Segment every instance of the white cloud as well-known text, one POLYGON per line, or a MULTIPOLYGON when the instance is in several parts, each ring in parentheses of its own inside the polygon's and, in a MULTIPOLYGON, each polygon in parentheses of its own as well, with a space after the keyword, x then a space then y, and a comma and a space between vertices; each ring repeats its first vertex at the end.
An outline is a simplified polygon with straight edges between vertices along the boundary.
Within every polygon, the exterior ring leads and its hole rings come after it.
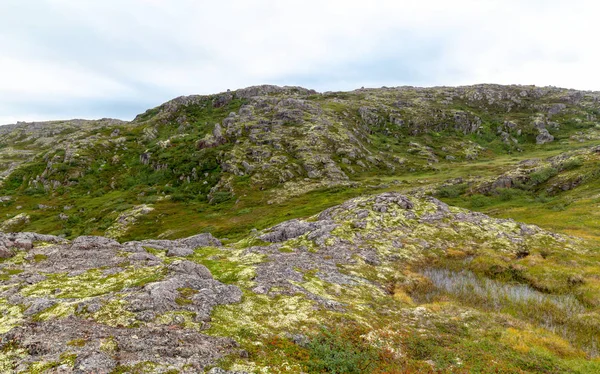
POLYGON ((329 0, 279 1, 237 0, 214 2, 186 0, 109 0, 92 2, 76 0, 42 0, 23 2, 8 0, 0 4, 0 102, 0 122, 10 118, 30 119, 81 116, 131 117, 137 112, 175 96, 194 93, 209 93, 263 83, 306 85, 321 90, 349 89, 375 85, 449 85, 491 82, 566 86, 583 89, 600 89, 600 76, 594 73, 600 51, 594 47, 595 18, 600 8, 595 1, 494 1, 349 1, 329 0), (68 102, 88 103, 76 112, 68 102), (126 109, 114 107, 120 100, 132 103, 126 109))

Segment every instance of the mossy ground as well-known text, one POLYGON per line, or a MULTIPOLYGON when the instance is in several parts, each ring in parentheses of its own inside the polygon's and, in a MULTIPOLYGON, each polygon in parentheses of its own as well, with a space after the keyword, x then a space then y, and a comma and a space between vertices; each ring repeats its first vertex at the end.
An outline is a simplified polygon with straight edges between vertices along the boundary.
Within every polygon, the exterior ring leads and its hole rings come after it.
MULTIPOLYGON (((205 265, 220 282, 239 286, 245 292, 241 303, 216 307, 207 334, 234 337, 249 354, 249 358, 227 357, 220 366, 260 372, 350 372, 354 370, 384 373, 439 372, 496 372, 599 373, 598 349, 589 337, 599 331, 600 295, 600 173, 598 156, 577 154, 554 166, 547 159, 597 146, 597 107, 588 99, 549 119, 560 124, 554 143, 535 145, 536 130, 531 123, 539 108, 561 102, 568 91, 555 90, 540 100, 526 96, 508 112, 502 101, 487 103, 482 99, 469 99, 476 88, 466 89, 464 95, 446 102, 451 89, 439 88, 422 93, 407 90, 398 103, 396 90, 385 90, 303 96, 302 120, 284 122, 276 132, 252 133, 264 121, 274 120, 277 111, 257 112, 241 126, 239 140, 202 148, 197 141, 213 139, 215 125, 250 102, 239 97, 222 104, 220 96, 203 97, 188 105, 157 107, 127 124, 93 124, 83 132, 63 132, 81 146, 70 160, 63 148, 38 148, 33 140, 0 145, 6 158, 24 163, 0 185, 0 196, 12 196, 0 202, 2 222, 23 213, 30 217, 9 228, 13 231, 30 231, 67 236, 115 234, 121 240, 183 237, 207 231, 224 240, 225 248, 202 248, 186 258, 205 265), (259 295, 252 292, 257 265, 268 260, 265 256, 245 253, 247 247, 263 244, 251 230, 261 230, 292 218, 307 218, 351 198, 389 191, 410 193, 414 196, 434 195, 451 205, 482 212, 496 218, 509 218, 582 239, 565 245, 547 236, 531 238, 524 253, 506 250, 517 246, 495 233, 518 231, 515 223, 490 224, 493 235, 466 224, 437 229, 427 224, 415 225, 401 250, 391 247, 388 238, 371 238, 363 243, 382 257, 396 255, 399 264, 374 266, 357 257, 354 264, 339 265, 340 273, 366 280, 357 284, 343 286, 322 281, 315 270, 305 272, 303 281, 296 284, 314 295, 342 304, 343 310, 327 309, 302 294, 259 295), (473 274, 475 285, 490 281, 500 289, 525 287, 548 296, 539 300, 566 297, 574 298, 584 310, 566 315, 548 303, 492 305, 487 297, 435 287, 424 273, 430 268, 473 274), (542 166, 529 174, 529 180, 513 188, 482 192, 478 188, 500 176, 516 174, 531 159, 542 160, 542 166), (512 133, 519 145, 502 143, 496 128, 514 120, 523 132, 512 133), (462 114, 470 121, 481 120, 479 130, 468 133, 451 122, 462 114), (118 223, 144 204, 153 208, 126 226, 118 223), (326 170, 335 164, 349 179, 334 179, 326 170), (305 165, 316 166, 322 177, 309 178, 305 165), (292 340, 300 333, 313 343, 301 346, 292 340), (432 248, 426 255, 420 239, 428 241, 432 248), (555 318, 554 329, 540 315, 555 318), (241 161, 252 161, 248 172, 241 161), (31 153, 16 155, 14 149, 31 153), (578 180, 563 191, 562 186, 578 180), (406 118, 402 124, 393 118, 406 118), (243 172, 226 169, 234 166, 243 172)), ((28 297, 52 296, 60 302, 34 317, 39 320, 58 318, 75 313, 75 299, 114 294, 127 287, 136 287, 161 279, 163 267, 124 267, 121 272, 105 275, 100 268, 73 277, 51 273, 46 280, 20 291, 28 297)), ((371 213, 362 232, 347 221, 331 233, 341 241, 353 242, 358 234, 373 232, 399 236, 402 232, 393 229, 409 224, 399 216, 378 222, 371 213)), ((136 328, 137 323, 116 296, 90 316, 98 322, 112 326, 136 328)), ((0 298, 0 334, 23 321, 23 308, 0 298)), ((9 281, 26 261, 45 261, 41 253, 28 260, 21 250, 12 259, 2 260, 1 281, 9 281)), ((184 311, 158 316, 158 324, 172 324, 177 318, 185 327, 198 330, 205 328, 184 311)), ((304 236, 284 243, 279 251, 292 254, 302 245, 312 252, 320 249, 304 236)), ((25 354, 24 350, 8 348, 0 354, 0 371, 9 369, 8 362, 25 354)), ((73 357, 67 355, 58 361, 32 365, 31 372, 43 372, 63 364, 72 365, 73 357)), ((153 370, 150 362, 137 368, 119 367, 116 372, 153 370)), ((177 302, 185 305, 193 294, 182 288, 177 302)), ((148 250, 167 263, 174 261, 164 251, 148 250)), ((285 95, 274 93, 267 100, 282 101, 285 95)), ((431 206, 415 206, 420 215, 431 206)), ((525 88, 512 87, 505 90, 517 92, 525 88)))

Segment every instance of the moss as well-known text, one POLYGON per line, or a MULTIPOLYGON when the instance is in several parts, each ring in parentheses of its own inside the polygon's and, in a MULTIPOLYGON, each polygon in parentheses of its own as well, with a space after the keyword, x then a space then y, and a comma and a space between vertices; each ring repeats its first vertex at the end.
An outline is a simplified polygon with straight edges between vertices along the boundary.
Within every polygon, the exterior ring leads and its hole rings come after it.
POLYGON ((179 295, 175 300, 175 302, 179 305, 188 305, 194 303, 191 299, 192 296, 198 293, 198 291, 194 289, 188 288, 180 288, 178 289, 179 295))
POLYGON ((32 320, 37 322, 42 321, 53 319, 64 318, 70 315, 74 314, 77 307, 78 302, 67 302, 63 303, 58 303, 32 316, 32 320))
POLYGON ((166 325, 171 325, 176 324, 181 326, 181 327, 198 331, 202 331, 205 326, 205 322, 195 322, 196 313, 187 311, 171 311, 163 314, 159 316, 155 319, 154 323, 166 325))
POLYGON ((5 298, 0 298, 0 309, 2 312, 0 315, 0 334, 3 334, 9 331, 14 327, 20 324, 23 319, 22 308, 18 305, 13 305, 8 302, 5 298))
POLYGON ((46 362, 40 362, 32 363, 29 367, 27 373, 42 373, 50 371, 52 369, 65 365, 70 368, 73 368, 77 357, 77 355, 73 353, 66 352, 61 354, 58 361, 46 362))
POLYGON ((160 368, 162 366, 154 362, 148 361, 146 362, 141 362, 134 365, 119 365, 109 374, 128 374, 133 373, 137 374, 146 373, 156 373, 160 368))
POLYGON ((15 343, 9 343, 4 345, 0 351, 0 372, 5 373, 13 373, 15 369, 15 364, 22 361, 28 356, 28 352, 26 349, 18 347, 15 343))
POLYGON ((68 342, 67 343, 68 346, 81 347, 85 346, 88 342, 86 339, 74 339, 68 342))
POLYGON ((33 297, 39 297, 53 295, 58 298, 82 298, 96 296, 119 291, 125 288, 141 287, 149 283, 157 281, 163 278, 165 273, 164 267, 160 266, 153 267, 128 267, 118 273, 114 274, 104 275, 103 270, 97 269, 89 270, 83 274, 71 277, 64 273, 48 274, 47 279, 38 283, 23 288, 21 292, 24 296, 33 297), (55 293, 57 289, 61 292, 55 293))
POLYGON ((109 337, 105 339, 104 339, 100 342, 100 346, 99 349, 104 352, 108 354, 114 354, 118 349, 118 344, 114 337, 109 337))
POLYGON ((48 257, 47 255, 41 254, 35 254, 33 258, 33 261, 37 263, 37 262, 41 262, 47 259, 48 257))
POLYGON ((103 304, 100 310, 92 314, 92 318, 96 321, 113 327, 138 327, 141 323, 135 319, 135 314, 127 309, 127 302, 118 297, 114 297, 107 302, 103 304))
POLYGON ((23 269, 5 268, 1 270, 8 275, 15 275, 23 273, 24 270, 23 269))
POLYGON ((584 352, 573 348, 566 340, 556 335, 542 329, 536 329, 532 331, 526 331, 513 328, 508 328, 503 334, 502 341, 509 345, 518 352, 528 353, 536 348, 545 350, 552 354, 562 358, 585 358, 586 356, 584 352))
POLYGON ((234 250, 215 247, 204 247, 195 251, 195 252, 189 259, 205 266, 210 270, 214 278, 224 283, 230 284, 233 283, 245 287, 251 287, 253 283, 252 279, 255 277, 255 265, 264 261, 265 256, 254 253, 247 253, 242 249, 234 250))
POLYGON ((267 296, 254 294, 250 292, 246 292, 241 303, 237 304, 217 306, 213 312, 211 327, 206 333, 223 336, 230 336, 244 341, 248 338, 247 331, 251 331, 253 334, 274 333, 281 331, 294 330, 303 324, 318 323, 320 319, 314 311, 314 303, 303 296, 286 296, 282 295, 271 298, 267 296))

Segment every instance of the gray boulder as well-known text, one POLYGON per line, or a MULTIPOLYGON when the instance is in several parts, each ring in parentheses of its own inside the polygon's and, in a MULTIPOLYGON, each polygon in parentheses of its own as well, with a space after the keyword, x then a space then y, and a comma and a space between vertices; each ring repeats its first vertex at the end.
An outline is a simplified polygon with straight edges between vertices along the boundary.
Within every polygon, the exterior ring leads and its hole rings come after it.
POLYGON ((274 243, 283 242, 290 239, 295 238, 310 232, 314 232, 314 234, 309 235, 309 239, 314 240, 314 239, 328 235, 337 225, 331 221, 325 220, 313 222, 307 222, 302 220, 294 219, 293 220, 287 221, 275 226, 259 237, 263 241, 274 243))
POLYGON ((116 363, 110 356, 105 353, 101 352, 92 352, 94 353, 77 358, 75 364, 75 373, 88 373, 107 374, 112 372, 116 368, 116 363))
POLYGON ((14 251, 4 246, 0 246, 0 258, 9 258, 13 256, 14 255, 14 251))
POLYGON ((214 238, 210 233, 204 233, 196 235, 186 238, 177 240, 177 243, 189 247, 193 249, 198 247, 209 246, 223 246, 219 239, 214 238))
POLYGON ((33 303, 30 306, 24 313, 24 315, 28 316, 36 314, 46 309, 47 309, 56 304, 56 301, 52 300, 44 299, 35 299, 33 303))
POLYGON ((89 250, 108 247, 115 248, 121 245, 115 240, 104 237, 98 236, 81 236, 72 241, 71 249, 78 250, 89 250))
POLYGON ((172 257, 184 257, 190 255, 194 253, 193 249, 192 249, 188 247, 171 247, 173 248, 169 248, 167 252, 167 256, 172 257))
POLYGON ((547 129, 539 129, 539 134, 536 138, 536 144, 545 144, 554 141, 554 136, 549 133, 547 129))

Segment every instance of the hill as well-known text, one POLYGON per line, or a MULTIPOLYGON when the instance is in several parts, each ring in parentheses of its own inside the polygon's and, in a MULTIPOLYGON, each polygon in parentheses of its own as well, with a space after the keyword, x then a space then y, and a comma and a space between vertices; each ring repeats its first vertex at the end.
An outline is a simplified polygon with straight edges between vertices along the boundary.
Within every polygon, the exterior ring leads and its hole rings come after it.
POLYGON ((0 298, 1 370, 20 372, 192 372, 234 370, 254 372, 599 372, 598 341, 600 334, 599 226, 600 188, 600 93, 550 87, 478 85, 461 87, 398 87, 322 93, 299 87, 258 86, 213 95, 179 97, 139 115, 131 122, 110 119, 22 123, 0 127, 0 298))

